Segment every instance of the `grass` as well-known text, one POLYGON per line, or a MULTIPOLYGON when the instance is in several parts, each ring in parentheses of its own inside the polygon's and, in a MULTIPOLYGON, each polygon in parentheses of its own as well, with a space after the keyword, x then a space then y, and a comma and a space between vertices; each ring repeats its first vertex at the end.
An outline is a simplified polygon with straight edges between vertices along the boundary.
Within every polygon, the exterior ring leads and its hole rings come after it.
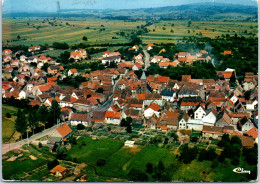
POLYGON ((123 146, 123 141, 109 139, 105 139, 101 138, 100 140, 93 140, 89 137, 86 137, 78 139, 78 144, 70 149, 67 153, 69 155, 74 158, 77 158, 79 162, 83 162, 89 165, 95 165, 97 160, 99 159, 106 158, 113 154, 123 146), (84 143, 87 145, 82 145, 82 143, 84 143))
MULTIPOLYGON (((32 155, 36 157, 38 159, 36 160, 32 160, 29 158, 30 159, 24 161, 20 161, 16 160, 12 162, 9 162, 5 160, 2 161, 2 169, 3 179, 6 180, 20 180, 21 178, 25 178, 26 180, 27 174, 25 173, 30 172, 37 168, 41 167, 46 164, 46 163, 48 160, 52 160, 54 157, 50 154, 46 154, 42 153, 41 149, 37 149, 33 146, 30 146, 29 148, 26 146, 23 148, 29 150, 30 153, 26 152, 25 151, 23 156, 18 159, 30 156, 28 155, 32 155)), ((32 176, 32 178, 33 180, 37 179, 38 180, 40 179, 39 176, 35 175, 36 176, 32 176)), ((5 155, 10 155, 10 153, 9 153, 5 155)))
MULTIPOLYGON (((129 41, 127 37, 120 36, 116 34, 122 31, 126 33, 131 33, 131 30, 138 30, 137 27, 146 24, 142 21, 130 22, 126 22, 118 20, 84 19, 80 18, 71 19, 59 18, 56 20, 58 24, 57 26, 50 26, 46 20, 43 24, 44 18, 34 18, 30 18, 9 19, 5 18, 3 21, 3 40, 4 46, 7 42, 7 40, 17 40, 17 35, 21 35, 21 40, 7 43, 13 45, 31 45, 44 44, 46 43, 51 44, 56 41, 59 42, 66 42, 71 45, 82 42, 87 44, 118 43, 126 43, 129 41), (83 41, 82 37, 87 35, 88 41, 83 41), (36 28, 38 26, 42 27, 38 31, 36 28), (99 31, 101 28, 105 28, 105 31, 99 31), (119 39, 112 39, 112 37, 116 37, 119 39), (71 26, 66 25, 67 21, 71 26), (31 24, 27 26, 27 22, 31 24), (89 30, 85 28, 89 26, 89 30), (100 26, 104 24, 104 27, 100 26)), ((234 35, 235 33, 248 37, 250 32, 257 35, 258 31, 256 22, 225 22, 221 21, 217 22, 207 21, 193 21, 189 28, 188 25, 188 21, 177 21, 160 21, 148 27, 149 32, 141 36, 144 43, 151 43, 149 42, 158 43, 177 43, 183 36, 187 37, 197 35, 201 33, 203 37, 208 37, 215 38, 213 37, 229 34, 234 35), (175 32, 171 33, 171 28, 175 32), (247 33, 243 32, 247 29, 247 33), (187 33, 189 29, 190 33, 187 33), (171 25, 173 22, 174 26, 171 25)), ((58 53, 50 52, 55 57, 58 53)))
POLYGON ((15 132, 15 125, 14 123, 16 118, 16 114, 18 109, 16 107, 10 106, 3 104, 2 105, 2 138, 4 142, 9 141, 11 137, 15 132), (6 118, 6 113, 10 113, 11 114, 11 118, 6 118))
POLYGON ((192 182, 200 182, 205 180, 205 175, 202 173, 203 171, 207 173, 210 171, 210 167, 211 163, 210 161, 206 161, 200 162, 196 160, 194 160, 189 164, 182 164, 182 166, 174 173, 173 178, 172 176, 173 181, 192 182))

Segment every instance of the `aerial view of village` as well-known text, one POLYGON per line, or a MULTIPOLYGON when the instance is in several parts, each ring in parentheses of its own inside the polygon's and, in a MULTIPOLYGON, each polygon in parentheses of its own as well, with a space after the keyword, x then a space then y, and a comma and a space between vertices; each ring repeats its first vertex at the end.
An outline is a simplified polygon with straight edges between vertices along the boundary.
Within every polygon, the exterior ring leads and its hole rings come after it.
POLYGON ((257 181, 258 151, 258 12, 257 1, 247 0, 141 0, 43 0, 34 1, 3 0, 2 29, 2 180, 9 181, 130 182, 242 182, 257 181))

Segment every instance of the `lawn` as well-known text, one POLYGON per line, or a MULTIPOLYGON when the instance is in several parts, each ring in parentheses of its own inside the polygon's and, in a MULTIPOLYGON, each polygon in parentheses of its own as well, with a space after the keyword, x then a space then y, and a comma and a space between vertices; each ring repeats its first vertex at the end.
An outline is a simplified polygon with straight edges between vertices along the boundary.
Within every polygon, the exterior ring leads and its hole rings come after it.
POLYGON ((95 165, 98 159, 105 159, 120 149, 123 145, 123 141, 118 140, 101 138, 100 140, 92 140, 91 137, 86 137, 78 139, 78 144, 68 151, 67 154, 74 158, 77 158, 79 162, 83 162, 89 165, 95 165))
POLYGON ((165 148, 161 148, 150 146, 146 146, 131 159, 133 160, 129 160, 130 164, 128 165, 127 170, 130 171, 130 169, 134 167, 139 169, 143 171, 145 171, 146 167, 146 164, 149 162, 153 164, 158 164, 159 161, 161 161, 167 166, 174 162, 175 158, 175 155, 171 153, 169 153, 169 150, 165 148))
POLYGON ((3 104, 2 105, 2 138, 4 142, 7 141, 9 141, 12 135, 14 134, 15 130, 15 126, 14 122, 16 118, 16 113, 18 109, 16 107, 10 106, 3 104), (10 113, 11 114, 11 118, 6 118, 6 113, 10 113))

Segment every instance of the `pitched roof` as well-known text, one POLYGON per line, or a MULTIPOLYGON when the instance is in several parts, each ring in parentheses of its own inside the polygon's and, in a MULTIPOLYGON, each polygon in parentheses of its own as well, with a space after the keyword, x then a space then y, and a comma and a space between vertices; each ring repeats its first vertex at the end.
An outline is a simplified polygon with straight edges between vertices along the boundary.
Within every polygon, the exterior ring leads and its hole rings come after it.
POLYGON ((160 110, 160 106, 158 104, 154 103, 153 103, 146 108, 147 109, 151 108, 152 110, 156 111, 160 110))
POLYGON ((106 118, 119 119, 120 119, 121 115, 121 112, 120 112, 106 111, 105 116, 106 118))
POLYGON ((170 88, 166 88, 163 90, 162 91, 160 94, 162 96, 168 96, 172 97, 175 92, 175 91, 170 88))
POLYGON ((144 70, 140 79, 143 80, 141 79, 146 80, 146 76, 144 70))
POLYGON ((89 115, 87 114, 82 114, 72 113, 70 120, 75 121, 88 121, 89 117, 89 115))
POLYGON ((78 73, 77 69, 75 68, 68 70, 72 73, 78 73))
POLYGON ((240 137, 242 144, 243 147, 254 147, 254 138, 253 137, 245 136, 240 136, 240 137))
POLYGON ((105 116, 106 111, 93 111, 92 121, 99 122, 104 122, 105 116))
POLYGON ((207 133, 215 133, 222 134, 223 130, 223 127, 212 126, 204 125, 203 124, 203 128, 202 132, 207 133))
POLYGON ((62 173, 67 170, 68 170, 68 169, 59 165, 56 166, 49 172, 53 173, 57 173, 55 172, 62 173))
POLYGON ((249 130, 246 134, 254 138, 255 140, 258 136, 258 129, 255 127, 253 127, 253 128, 249 130))
POLYGON ((60 134, 62 137, 65 137, 72 132, 72 131, 69 126, 65 123, 56 129, 60 134))

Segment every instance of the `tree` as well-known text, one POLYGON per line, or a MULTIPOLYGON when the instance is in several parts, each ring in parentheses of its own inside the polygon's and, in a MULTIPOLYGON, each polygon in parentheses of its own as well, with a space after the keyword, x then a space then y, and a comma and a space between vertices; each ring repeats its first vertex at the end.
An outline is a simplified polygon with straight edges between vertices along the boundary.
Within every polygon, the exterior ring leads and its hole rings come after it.
POLYGON ((143 182, 148 181, 148 175, 138 169, 134 168, 132 168, 128 174, 130 182, 131 181, 143 182))
POLYGON ((174 32, 172 28, 170 32, 173 33, 174 32))
POLYGON ((49 113, 49 112, 46 106, 44 105, 43 105, 41 106, 40 107, 37 112, 38 112, 38 116, 39 120, 40 121, 44 124, 44 128, 46 124, 48 119, 49 113))
POLYGON ((164 144, 168 144, 169 140, 169 138, 167 136, 164 141, 164 144))
POLYGON ((85 128, 86 127, 82 124, 78 124, 77 126, 77 130, 84 130, 85 128))
POLYGON ((62 159, 63 158, 66 151, 67 151, 66 147, 62 146, 58 146, 56 150, 57 156, 58 159, 62 159))
POLYGON ((130 125, 129 126, 128 125, 126 129, 127 133, 132 133, 132 126, 130 125))
POLYGON ((34 129, 39 126, 38 119, 38 117, 36 113, 36 110, 31 110, 30 112, 29 110, 28 121, 28 125, 31 129, 34 135, 34 129))
POLYGON ((147 163, 146 166, 146 172, 150 174, 153 173, 153 165, 151 163, 147 163))
POLYGON ((84 37, 83 35, 82 40, 87 41, 88 41, 88 39, 85 35, 84 37))
POLYGON ((40 142, 39 141, 38 147, 41 148, 43 147, 42 143, 40 142))
POLYGON ((158 165, 157 169, 158 167, 158 171, 164 171, 165 167, 163 163, 161 162, 163 161, 159 161, 158 165))
POLYGON ((96 91, 96 93, 103 93, 103 91, 104 91, 102 87, 99 87, 96 91))
POLYGON ((98 159, 96 163, 96 164, 98 167, 102 167, 106 164, 106 160, 104 159, 98 159))
POLYGON ((44 63, 44 64, 41 69, 45 71, 46 72, 47 72, 49 65, 50 67, 49 63, 44 63))
POLYGON ((55 166, 59 165, 59 163, 57 159, 56 159, 52 161, 50 161, 47 163, 48 169, 49 170, 53 169, 55 166))
POLYGON ((20 40, 21 36, 19 35, 17 35, 17 39, 20 40))
POLYGON ((20 133, 23 135, 25 133, 27 129, 27 121, 24 111, 21 111, 19 108, 17 114, 17 119, 15 121, 15 129, 20 133))
POLYGON ((55 100, 53 100, 51 104, 50 112, 49 115, 50 113, 49 122, 50 120, 52 125, 53 125, 57 123, 57 121, 60 117, 61 111, 60 111, 61 109, 57 101, 55 100))
POLYGON ((7 118, 11 118, 11 114, 10 113, 6 113, 6 116, 7 118))

